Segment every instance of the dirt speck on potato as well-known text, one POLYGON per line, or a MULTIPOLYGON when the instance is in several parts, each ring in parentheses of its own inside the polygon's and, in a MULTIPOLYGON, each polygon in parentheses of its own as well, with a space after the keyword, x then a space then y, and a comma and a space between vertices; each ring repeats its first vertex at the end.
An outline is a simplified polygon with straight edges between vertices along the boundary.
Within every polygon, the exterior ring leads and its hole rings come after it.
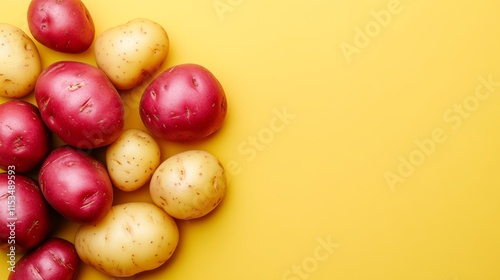
POLYGON ((177 154, 166 159, 155 172, 154 177, 150 184, 150 194, 155 204, 162 208, 170 215, 176 218, 186 220, 198 218, 206 215, 218 206, 225 194, 227 184, 224 169, 220 161, 211 154, 207 152, 198 150, 191 150, 177 154))

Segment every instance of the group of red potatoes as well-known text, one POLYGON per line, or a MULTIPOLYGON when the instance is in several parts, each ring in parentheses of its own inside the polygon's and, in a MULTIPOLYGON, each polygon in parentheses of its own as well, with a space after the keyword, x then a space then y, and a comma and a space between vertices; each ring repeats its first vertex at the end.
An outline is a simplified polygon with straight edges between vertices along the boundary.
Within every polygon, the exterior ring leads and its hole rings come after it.
POLYGON ((94 21, 88 9, 81 0, 32 0, 27 10, 28 27, 33 38, 44 46, 58 52, 78 54, 93 48, 96 65, 74 61, 60 60, 42 69, 40 55, 32 39, 16 26, 0 22, 0 94, 6 101, 0 104, 0 169, 5 170, 0 175, 0 247, 10 258, 9 279, 76 279, 82 262, 109 276, 127 277, 162 266, 172 255, 178 245, 179 235, 176 220, 196 219, 206 215, 218 206, 225 195, 227 182, 223 165, 213 154, 202 150, 188 150, 162 160, 158 140, 175 141, 192 141, 207 138, 222 127, 227 111, 227 102, 223 87, 210 71, 198 64, 180 64, 158 73, 168 54, 169 38, 163 27, 150 19, 138 18, 108 29, 96 36, 94 21), (147 130, 124 129, 124 105, 119 92, 142 85, 148 81, 140 101, 140 116, 147 130), (148 184, 153 203, 133 202, 113 205, 113 187, 128 193, 148 184), (73 240, 66 240, 51 235, 57 216, 81 224, 73 240), (91 152, 99 148, 105 149, 105 161, 97 159, 91 152), (33 92, 36 105, 21 99, 33 92), (53 137, 59 138, 65 145, 54 146, 53 137))

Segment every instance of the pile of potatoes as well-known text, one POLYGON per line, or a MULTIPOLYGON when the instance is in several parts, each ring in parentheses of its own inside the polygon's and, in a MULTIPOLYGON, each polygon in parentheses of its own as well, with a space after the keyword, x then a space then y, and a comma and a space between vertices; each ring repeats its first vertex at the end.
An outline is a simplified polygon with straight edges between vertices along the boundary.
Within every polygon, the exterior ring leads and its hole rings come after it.
POLYGON ((203 139, 215 133, 222 127, 227 111, 226 95, 220 83, 208 69, 196 64, 175 65, 161 73, 157 73, 168 56, 170 42, 164 27, 149 19, 139 17, 105 31, 96 37, 94 22, 90 12, 81 0, 32 0, 27 10, 28 27, 34 40, 18 27, 0 22, 0 95, 5 101, 0 106, 0 172, 0 218, 0 247, 8 256, 23 255, 16 263, 11 256, 9 279, 74 279, 78 273, 80 261, 109 276, 127 277, 162 266, 173 254, 180 239, 176 221, 200 218, 208 214, 220 204, 226 192, 227 182, 224 167, 213 154, 202 150, 186 150, 162 160, 159 141, 191 141, 203 139), (124 129, 124 106, 120 93, 143 84, 153 75, 158 76, 147 84, 140 100, 139 114, 146 129, 124 129), (60 60, 42 69, 42 59, 33 40, 57 52, 77 54, 93 49, 95 65, 74 61, 60 60), (113 203, 113 188, 129 192, 148 186, 153 203, 143 202, 113 203), (73 241, 52 236, 54 217, 62 217, 80 225, 73 241), (105 150, 105 160, 99 160, 92 152, 97 149, 105 150), (22 98, 34 94, 36 104, 31 104, 22 98), (54 145, 54 138, 60 139, 64 145, 54 145))

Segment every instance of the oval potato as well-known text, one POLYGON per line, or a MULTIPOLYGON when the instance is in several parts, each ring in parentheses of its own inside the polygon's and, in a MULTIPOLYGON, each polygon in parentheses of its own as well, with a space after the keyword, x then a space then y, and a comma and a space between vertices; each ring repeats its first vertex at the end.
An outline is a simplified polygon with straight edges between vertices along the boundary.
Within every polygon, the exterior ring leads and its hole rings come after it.
POLYGON ((101 33, 96 39, 94 47, 94 53, 97 66, 106 73, 117 89, 124 90, 133 88, 141 83, 159 69, 159 68, 168 55, 169 47, 169 39, 167 34, 161 25, 149 19, 141 18, 136 18, 124 24, 109 29, 101 33))
POLYGON ((146 132, 139 129, 132 128, 123 131, 117 140, 107 147, 106 152, 106 163, 108 171, 114 186, 119 189, 125 191, 132 191, 137 189, 147 183, 160 163, 160 147, 154 138, 146 132))
POLYGON ((103 71, 91 64, 77 61, 55 61, 44 69, 37 80, 34 92, 36 102, 43 120, 51 131, 67 144, 74 147, 87 150, 107 146, 116 140, 124 127, 124 105, 121 96, 103 71))
POLYGON ((105 166, 94 156, 72 147, 68 146, 60 146, 50 152, 40 167, 38 178, 41 191, 47 202, 58 212, 67 219, 77 223, 86 223, 91 224, 96 222, 104 217, 112 207, 114 194, 112 184, 105 166))
POLYGON ((0 96, 10 98, 20 98, 26 96, 34 89, 36 81, 42 70, 41 59, 37 48, 32 39, 23 31, 18 27, 5 23, 0 23, 0 96))
POLYGON ((11 166, 6 173, 0 173, 0 251, 5 251, 9 253, 14 252, 14 256, 8 254, 8 258, 15 257, 15 253, 27 252, 39 246, 49 235, 53 229, 55 224, 54 220, 55 216, 51 208, 41 193, 38 182, 26 176, 19 173, 11 166), (16 215, 13 221, 13 215, 16 215), (16 231, 12 232, 13 228, 16 231))
POLYGON ((95 224, 82 225, 77 232, 74 241, 77 253, 82 261, 88 265, 110 276, 117 277, 128 277, 144 271, 155 269, 164 264, 173 255, 179 240, 179 232, 175 220, 154 204, 145 202, 131 202, 113 206, 111 210, 104 219, 95 224))
POLYGON ((165 210, 168 214, 176 218, 185 220, 198 218, 206 215, 218 206, 225 195, 227 182, 224 168, 219 160, 214 156, 206 151, 196 150, 191 150, 179 153, 165 160, 157 169, 153 175, 150 185, 150 194, 154 203, 165 210))

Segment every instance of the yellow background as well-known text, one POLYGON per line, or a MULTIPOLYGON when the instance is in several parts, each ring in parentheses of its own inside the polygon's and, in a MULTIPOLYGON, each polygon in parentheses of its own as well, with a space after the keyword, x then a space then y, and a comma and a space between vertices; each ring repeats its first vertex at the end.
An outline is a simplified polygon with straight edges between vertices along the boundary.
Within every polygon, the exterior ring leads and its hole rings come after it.
MULTIPOLYGON (((203 219, 179 223, 181 241, 173 257, 159 270, 139 275, 136 279, 215 279, 462 280, 500 280, 500 70, 500 1, 363 0, 353 1, 328 0, 310 1, 203 0, 173 1, 147 0, 85 0, 94 19, 98 33, 136 17, 147 17, 160 23, 168 32, 171 44, 170 53, 163 68, 186 62, 198 63, 210 69, 218 78, 226 90, 229 108, 223 130, 205 141, 187 144, 161 143, 164 158, 179 151, 195 148, 212 152, 225 164, 229 174, 230 185, 226 198, 214 213, 203 219), (494 81, 489 90, 480 82, 481 78, 494 81), (476 95, 476 88, 488 96, 480 100, 476 95), (387 173, 401 181, 386 181, 387 173), (427 143, 427 153, 416 143, 427 143), (325 242, 331 245, 328 251, 321 247, 325 242)), ((25 15, 29 1, 4 1, 0 2, 0 20, 28 30, 25 15)), ((126 127, 143 128, 136 107, 144 85, 123 94, 127 111, 126 127)), ((78 56, 59 54, 38 45, 45 65, 61 59, 81 60, 94 64, 92 51, 78 56)), ((116 203, 134 200, 148 200, 147 188, 132 194, 117 193, 116 203)), ((77 279, 109 279, 86 266, 77 279)), ((69 224, 55 234, 71 239, 78 225, 69 224)), ((7 263, 1 260, 0 275, 7 275, 7 263)))

